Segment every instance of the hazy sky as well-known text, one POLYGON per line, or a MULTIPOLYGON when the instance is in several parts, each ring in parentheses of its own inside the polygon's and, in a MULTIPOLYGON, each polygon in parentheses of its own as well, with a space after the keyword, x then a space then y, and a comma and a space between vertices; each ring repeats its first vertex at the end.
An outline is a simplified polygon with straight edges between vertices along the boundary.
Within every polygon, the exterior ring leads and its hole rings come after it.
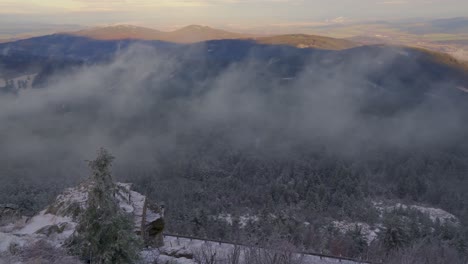
POLYGON ((463 16, 468 14, 468 1, 464 0, 0 0, 0 22, 37 22, 63 24, 78 24, 85 25, 123 23, 131 23, 155 26, 174 26, 190 24, 222 25, 227 26, 284 23, 302 23, 344 17, 356 20, 363 19, 426 17, 444 17, 463 16))

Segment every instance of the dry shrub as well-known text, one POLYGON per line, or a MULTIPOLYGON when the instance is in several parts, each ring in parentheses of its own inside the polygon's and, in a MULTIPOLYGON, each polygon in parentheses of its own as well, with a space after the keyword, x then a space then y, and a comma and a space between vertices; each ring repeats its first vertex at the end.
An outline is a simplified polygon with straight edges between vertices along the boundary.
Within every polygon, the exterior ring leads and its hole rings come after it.
POLYGON ((19 254, 20 258, 24 264, 79 264, 83 263, 76 257, 68 255, 66 251, 60 248, 57 248, 45 241, 39 241, 22 248, 19 254))

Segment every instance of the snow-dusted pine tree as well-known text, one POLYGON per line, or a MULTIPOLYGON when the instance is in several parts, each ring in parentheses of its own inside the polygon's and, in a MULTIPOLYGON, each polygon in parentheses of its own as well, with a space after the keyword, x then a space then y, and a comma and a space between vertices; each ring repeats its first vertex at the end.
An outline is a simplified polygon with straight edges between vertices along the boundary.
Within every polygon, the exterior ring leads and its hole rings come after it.
POLYGON ((133 223, 130 217, 120 210, 118 202, 115 196, 117 188, 112 179, 110 171, 111 164, 114 158, 106 150, 101 148, 96 159, 88 163, 92 171, 92 184, 88 194, 87 206, 81 217, 71 244, 71 250, 92 263, 101 264, 120 264, 135 263, 138 258, 138 251, 140 242, 133 229, 133 223))

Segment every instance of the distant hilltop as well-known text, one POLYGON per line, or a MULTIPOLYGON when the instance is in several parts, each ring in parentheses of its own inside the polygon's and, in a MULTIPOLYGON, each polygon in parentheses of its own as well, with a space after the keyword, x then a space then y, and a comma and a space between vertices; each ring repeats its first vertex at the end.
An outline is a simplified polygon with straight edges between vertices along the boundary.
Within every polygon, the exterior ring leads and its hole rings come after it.
POLYGON ((252 36, 247 34, 235 33, 200 25, 190 25, 174 31, 166 32, 150 28, 131 25, 114 25, 116 26, 96 27, 86 29, 71 33, 71 34, 81 36, 89 37, 94 39, 105 40, 137 39, 140 40, 156 40, 180 43, 190 43, 210 40, 247 38, 252 36))
POLYGON ((122 40, 126 39, 145 40, 155 40, 178 43, 192 43, 212 40, 231 39, 251 39, 261 44, 282 45, 286 45, 301 48, 315 48, 331 50, 340 50, 359 46, 359 44, 349 40, 327 37, 303 34, 291 34, 267 36, 238 33, 212 28, 207 26, 195 25, 190 25, 174 31, 166 32, 150 28, 131 25, 114 25, 116 26, 96 27, 69 33, 73 35, 88 37, 99 40, 122 40))

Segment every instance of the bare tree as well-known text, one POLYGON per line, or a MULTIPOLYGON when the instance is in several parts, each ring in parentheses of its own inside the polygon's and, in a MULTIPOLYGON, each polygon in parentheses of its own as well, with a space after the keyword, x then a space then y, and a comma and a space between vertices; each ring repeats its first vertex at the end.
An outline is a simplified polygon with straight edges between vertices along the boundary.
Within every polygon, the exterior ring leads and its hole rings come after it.
POLYGON ((231 252, 230 251, 227 257, 227 264, 241 264, 241 253, 242 249, 241 246, 235 244, 231 252))
POLYGON ((429 263, 434 264, 443 264, 447 263, 456 264, 466 264, 466 258, 465 261, 461 255, 454 249, 446 245, 440 243, 432 242, 421 241, 421 242, 416 243, 410 247, 403 249, 397 251, 392 253, 385 262, 385 264, 425 264, 429 263))
POLYGON ((272 250, 256 248, 249 248, 245 253, 245 257, 244 264, 302 264, 303 262, 302 258, 299 254, 289 251, 272 250))
POLYGON ((19 254, 19 258, 21 259, 21 263, 28 264, 61 264, 65 263, 70 264, 83 264, 77 257, 68 255, 64 249, 57 248, 45 241, 39 241, 22 248, 19 254))
POLYGON ((217 264, 217 263, 221 264, 221 263, 217 261, 217 250, 211 244, 207 243, 205 243, 194 255, 194 259, 198 262, 196 263, 205 264, 217 264))

